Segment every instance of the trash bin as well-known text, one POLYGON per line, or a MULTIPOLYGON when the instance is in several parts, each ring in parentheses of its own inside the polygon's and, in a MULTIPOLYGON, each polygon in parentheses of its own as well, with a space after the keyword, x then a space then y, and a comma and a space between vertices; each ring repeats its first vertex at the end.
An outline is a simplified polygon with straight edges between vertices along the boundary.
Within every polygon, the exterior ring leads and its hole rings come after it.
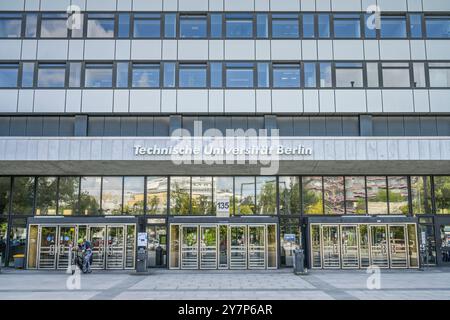
POLYGON ((17 269, 23 269, 24 267, 24 254, 15 254, 17 255, 13 255, 14 263, 14 267, 17 269))
POLYGON ((158 246, 155 250, 156 257, 155 258, 155 265, 158 266, 162 266, 164 264, 163 259, 163 250, 161 246, 158 246))
POLYGON ((306 270, 304 266, 304 258, 305 260, 304 254, 304 250, 302 249, 297 249, 295 250, 294 251, 294 272, 296 275, 301 274, 306 274, 306 270))

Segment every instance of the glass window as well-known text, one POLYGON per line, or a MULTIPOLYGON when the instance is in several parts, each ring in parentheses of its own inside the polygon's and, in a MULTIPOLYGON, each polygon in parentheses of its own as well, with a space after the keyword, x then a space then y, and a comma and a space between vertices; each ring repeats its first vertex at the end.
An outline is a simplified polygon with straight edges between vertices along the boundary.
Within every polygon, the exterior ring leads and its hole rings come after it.
POLYGON ((41 19, 40 36, 43 38, 67 38, 68 34, 68 29, 67 24, 68 14, 52 13, 46 13, 42 15, 41 19))
POLYGON ((144 177, 124 177, 123 213, 129 215, 140 215, 144 213, 144 177))
POLYGON ((181 15, 179 19, 180 19, 180 38, 207 38, 207 17, 203 15, 181 15))
POLYGON ((322 177, 318 176, 306 176, 302 178, 302 190, 303 210, 304 214, 324 214, 323 203, 323 192, 322 177))
POLYGON ((211 77, 210 75, 211 81, 211 87, 214 88, 218 88, 222 87, 222 63, 211 62, 210 65, 210 69, 211 77))
POLYGON ((20 14, 7 13, 3 13, 1 14, 0 15, 0 38, 20 38, 21 36, 22 22, 22 15, 20 14))
POLYGON ((118 215, 122 214, 122 199, 123 177, 103 177, 102 192, 102 213, 106 215, 118 215))
POLYGON ((435 176, 434 179, 435 205, 436 203, 436 213, 441 214, 450 214, 450 176, 435 176))
POLYGON ((75 215, 77 212, 79 192, 80 182, 80 177, 59 177, 58 210, 58 214, 68 216, 75 215))
POLYGON ((134 63, 132 73, 132 88, 156 88, 160 87, 160 64, 146 64, 134 63))
POLYGON ((238 14, 225 14, 226 23, 225 21, 226 31, 226 38, 253 38, 253 15, 251 14, 240 13, 238 14))
POLYGON ((280 214, 300 214, 300 194, 299 177, 294 176, 292 177, 279 177, 279 208, 280 214))
POLYGON ((426 33, 428 38, 450 38, 450 16, 426 16, 425 19, 426 29, 426 33))
POLYGON ((65 86, 66 64, 39 64, 38 69, 38 73, 37 86, 40 88, 64 88, 65 86))
POLYGON ((217 215, 223 211, 228 211, 228 215, 232 215, 234 210, 233 185, 233 177, 214 177, 214 185, 213 189, 214 193, 213 200, 214 198, 214 204, 213 209, 217 215))
POLYGON ((303 14, 302 18, 303 22, 303 38, 315 38, 315 33, 314 18, 314 14, 303 14))
POLYGON ((81 215, 96 215, 100 213, 101 183, 101 177, 81 177, 79 209, 81 215))
POLYGON ((164 29, 165 37, 168 38, 175 38, 176 36, 177 25, 176 20, 176 14, 167 14, 165 15, 164 24, 164 29))
POLYGON ((191 178, 189 177, 170 177, 170 214, 175 215, 183 215, 190 214, 191 211, 190 206, 190 192, 191 184, 190 186, 191 178))
POLYGON ((368 87, 375 88, 379 87, 379 74, 378 63, 368 63, 366 64, 367 76, 367 83, 368 87))
POLYGON ((116 65, 116 87, 119 88, 127 88, 129 85, 128 81, 129 79, 129 63, 127 62, 118 62, 116 65))
POLYGON ((363 87, 363 67, 362 63, 335 63, 336 81, 336 87, 341 88, 359 88, 363 87))
POLYGON ((164 87, 167 88, 174 88, 175 86, 176 66, 176 64, 172 62, 167 62, 165 63, 164 64, 164 87))
POLYGON ((222 14, 212 14, 210 15, 211 31, 211 38, 217 39, 218 38, 222 38, 222 14))
MULTIPOLYGON (((37 25, 38 15, 34 13, 28 13, 27 15, 26 13, 26 18, 25 37, 28 38, 36 38, 37 34, 37 25)), ((2 29, 0 26, 0 30, 2 29)))
POLYGON ((34 86, 34 74, 35 64, 32 62, 22 63, 22 87, 25 88, 30 88, 34 86))
POLYGON ((375 39, 377 36, 377 25, 380 24, 379 28, 380 26, 381 28, 381 23, 378 23, 376 16, 373 14, 365 14, 364 17, 364 26, 365 38, 368 39, 375 39))
POLYGON ((406 16, 381 16, 381 25, 380 34, 381 38, 407 38, 406 23, 406 16))
POLYGON ((450 88, 450 63, 428 63, 429 69, 430 87, 449 88, 450 88))
POLYGON ((412 208, 413 214, 428 214, 432 213, 431 196, 431 177, 427 176, 411 176, 410 181, 411 179, 411 188, 412 208))
POLYGON ((298 15, 294 14, 272 14, 272 38, 299 38, 299 19, 298 15))
POLYGON ((213 191, 212 187, 213 185, 213 181, 212 177, 192 177, 191 181, 192 185, 192 207, 191 211, 193 215, 210 215, 214 212, 212 207, 213 203, 212 195, 213 197, 213 191))
POLYGON ((134 13, 133 34, 134 38, 161 38, 161 14, 152 14, 136 13, 135 15, 134 13))
POLYGON ((146 213, 153 215, 163 215, 167 214, 167 206, 168 184, 167 177, 147 177, 147 206, 146 213))
POLYGON ((81 63, 77 62, 71 62, 69 66, 70 71, 69 72, 69 87, 72 88, 77 88, 81 86, 81 63))
POLYGON ((118 15, 118 37, 121 38, 129 38, 130 36, 130 14, 122 13, 118 15))
POLYGON ((255 206, 256 206, 255 199, 255 177, 235 177, 235 215, 252 215, 256 213, 255 206))
POLYGON ((34 190, 34 185, 35 181, 34 177, 14 177, 13 181, 12 198, 12 205, 11 214, 26 215, 31 215, 33 210, 34 190))
POLYGON ((334 14, 334 36, 337 38, 361 38, 361 26, 360 15, 356 14, 334 14))
POLYGON ((87 35, 88 38, 114 38, 114 29, 115 21, 114 14, 88 14, 87 35))
POLYGON ((258 82, 258 88, 267 88, 270 86, 269 71, 269 63, 259 63, 257 64, 258 82))
POLYGON ((296 64, 273 64, 273 88, 299 88, 301 84, 300 83, 300 65, 296 64))
POLYGON ((277 194, 276 177, 268 177, 256 176, 256 213, 262 215, 273 215, 277 214, 277 194))
POLYGON ((113 68, 112 64, 85 64, 85 87, 90 88, 112 88, 113 72, 113 68))
POLYGON ((0 64, 0 87, 3 88, 17 88, 18 84, 19 66, 19 64, 0 64))
POLYGON ((340 215, 345 213, 344 205, 344 178, 340 176, 323 176, 324 194, 324 200, 325 214, 336 214, 340 215))
POLYGON ((36 204, 35 215, 56 215, 57 191, 57 177, 38 177, 37 181, 36 192, 36 204))
POLYGON ((350 176, 345 178, 345 192, 346 210, 346 214, 366 214, 366 195, 365 178, 362 176, 350 176))
POLYGON ((388 214, 387 203, 387 195, 386 176, 366 176, 367 189, 368 214, 388 214))
POLYGON ((226 63, 226 82, 227 88, 254 88, 254 78, 253 69, 254 65, 251 63, 226 63))
POLYGON ((417 88, 422 88, 426 87, 425 68, 425 64, 423 63, 413 63, 414 83, 414 87, 417 88))
POLYGON ((331 63, 321 63, 319 64, 320 70, 320 87, 323 88, 328 87, 332 87, 332 73, 331 75, 332 70, 331 63))
POLYGON ((207 85, 207 68, 206 64, 179 64, 179 87, 184 88, 205 88, 207 85))
POLYGON ((316 88, 317 86, 316 63, 304 63, 304 66, 305 88, 316 88))
POLYGON ((409 210, 408 197, 409 197, 407 177, 399 176, 389 176, 388 179, 388 189, 389 211, 390 214, 408 214, 409 210))
POLYGON ((423 33, 422 30, 422 15, 420 14, 410 14, 409 17, 410 22, 410 26, 411 38, 422 38, 423 33))
POLYGON ((319 14, 318 17, 318 28, 319 38, 330 38, 330 16, 327 14, 319 14))
POLYGON ((27 223, 26 219, 13 219, 9 236, 9 261, 11 264, 14 260, 14 255, 21 254, 25 254, 26 249, 27 237, 27 223))
POLYGON ((385 87, 411 87, 410 78, 410 71, 408 63, 382 63, 382 67, 383 85, 385 87))
POLYGON ((71 37, 74 38, 83 38, 84 34, 84 14, 82 13, 77 13, 73 11, 72 12, 71 14, 70 14, 68 23, 71 30, 71 37))
POLYGON ((257 33, 257 38, 261 39, 266 38, 268 38, 269 28, 268 15, 266 14, 258 14, 256 15, 257 33))
POLYGON ((10 196, 11 178, 9 177, 0 177, 0 215, 7 215, 9 212, 9 200, 10 196))

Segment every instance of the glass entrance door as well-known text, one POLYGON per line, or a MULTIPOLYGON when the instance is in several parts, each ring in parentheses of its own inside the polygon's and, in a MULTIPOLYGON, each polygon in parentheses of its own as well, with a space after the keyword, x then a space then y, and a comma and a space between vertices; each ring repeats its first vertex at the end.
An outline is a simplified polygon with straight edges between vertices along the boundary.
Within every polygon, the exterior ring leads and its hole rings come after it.
POLYGON ((389 258, 387 238, 387 225, 375 226, 370 226, 371 244, 371 260, 372 264, 378 266, 382 268, 389 268, 389 258))
POLYGON ((92 269, 105 269, 105 246, 106 226, 89 226, 89 240, 91 244, 93 257, 92 258, 92 266, 91 264, 92 269))
POLYGON ((200 229, 200 269, 217 269, 217 226, 201 226, 200 229))
POLYGON ((41 226, 40 230, 39 253, 39 258, 38 269, 55 269, 56 265, 56 258, 57 252, 56 253, 57 242, 56 244, 57 236, 57 227, 53 226, 41 226))
POLYGON ((248 227, 248 265, 249 269, 264 269, 266 266, 266 261, 265 230, 265 226, 252 226, 252 225, 248 227))
POLYGON ((220 225, 218 226, 219 230, 219 269, 228 269, 228 257, 229 257, 228 253, 229 239, 228 230, 228 226, 226 225, 220 225))
POLYGON ((340 255, 339 232, 339 227, 336 225, 324 225, 322 228, 323 255, 323 268, 340 268, 340 255))
POLYGON ((389 240, 390 260, 390 264, 391 268, 406 268, 408 265, 407 257, 406 234, 406 227, 403 225, 399 226, 389 225, 389 240))
POLYGON ((358 244, 357 225, 348 226, 344 225, 341 228, 341 236, 342 258, 342 268, 359 268, 359 255, 358 244))
POLYGON ((232 225, 230 228, 230 266, 229 264, 230 269, 246 269, 247 267, 247 226, 236 226, 232 225))
POLYGON ((106 267, 108 269, 123 269, 124 265, 124 230, 123 226, 107 226, 107 244, 106 267))
POLYGON ((181 269, 198 269, 198 226, 182 226, 182 232, 181 237, 182 241, 181 252, 181 269))
POLYGON ((57 253, 58 251, 57 268, 60 269, 67 269, 69 265, 69 261, 70 245, 72 245, 76 242, 74 241, 75 237, 75 226, 59 226, 58 246, 57 253))

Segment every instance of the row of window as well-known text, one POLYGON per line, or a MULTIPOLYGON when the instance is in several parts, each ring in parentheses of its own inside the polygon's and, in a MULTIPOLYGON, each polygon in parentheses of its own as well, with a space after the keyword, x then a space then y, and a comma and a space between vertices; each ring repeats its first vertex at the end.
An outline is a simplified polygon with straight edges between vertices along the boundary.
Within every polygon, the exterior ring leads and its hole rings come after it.
POLYGON ((234 215, 244 215, 305 214, 309 215, 324 214, 328 215, 391 214, 395 215, 414 214, 450 214, 450 176, 316 176, 286 176, 184 177, 143 177, 138 176, 120 177, 0 177, 0 214, 27 215, 131 215, 147 214, 152 215, 211 215, 219 214, 234 215))
POLYGON ((232 39, 266 38, 297 39, 332 38, 357 39, 364 38, 368 39, 385 38, 395 39, 404 38, 450 38, 450 15, 435 15, 418 13, 381 15, 380 27, 378 31, 373 20, 373 15, 356 13, 305 13, 301 14, 295 13, 213 13, 207 14, 163 13, 87 13, 71 16, 66 13, 1 13, 0 18, 0 38, 7 38, 69 38, 142 38, 219 39, 223 38, 232 39))
POLYGON ((104 63, 79 62, 61 63, 34 62, 6 63, 0 64, 0 88, 78 88, 82 87, 87 88, 334 88, 450 88, 450 62, 444 62, 318 62, 291 62, 287 63, 269 62, 210 62, 193 63, 171 62, 126 62, 104 63))

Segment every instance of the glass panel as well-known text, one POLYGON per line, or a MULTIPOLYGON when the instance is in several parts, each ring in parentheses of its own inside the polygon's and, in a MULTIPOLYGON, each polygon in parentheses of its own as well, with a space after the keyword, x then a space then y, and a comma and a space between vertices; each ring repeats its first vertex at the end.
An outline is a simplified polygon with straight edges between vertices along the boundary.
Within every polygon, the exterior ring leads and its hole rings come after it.
POLYGON ((180 266, 179 258, 180 256, 180 245, 179 241, 180 235, 180 226, 178 225, 171 225, 170 228, 170 268, 179 268, 180 266))
POLYGON ((414 81, 414 87, 418 88, 422 88, 426 87, 425 67, 425 64, 423 63, 413 63, 414 81))
POLYGON ((358 88, 363 87, 363 73, 362 64, 358 63, 336 63, 336 87, 358 88))
POLYGON ((430 87, 450 88, 450 64, 448 63, 429 63, 429 69, 430 87))
POLYGON ((367 83, 368 87, 375 87, 375 88, 379 87, 379 78, 378 63, 368 63, 366 64, 367 72, 367 83))
POLYGON ((345 188, 346 214, 366 214, 366 197, 365 178, 362 176, 358 177, 358 176, 352 177, 345 177, 345 188))
POLYGON ((323 200, 322 177, 319 176, 313 177, 302 177, 302 190, 303 212, 306 214, 324 214, 323 205, 323 200))
POLYGON ((129 226, 125 226, 126 230, 126 248, 125 255, 126 253, 125 262, 125 268, 128 268, 133 269, 135 264, 135 253, 136 251, 135 246, 135 242, 136 236, 135 231, 136 227, 133 225, 127 225, 129 226))
POLYGON ((29 215, 33 213, 34 188, 34 184, 35 180, 34 177, 14 177, 13 181, 12 198, 12 207, 11 214, 16 214, 29 215))
POLYGON ((431 199, 431 177, 427 176, 411 176, 411 188, 412 206, 412 210, 414 214, 429 214, 432 212, 431 199))
POLYGON ((247 269, 247 226, 230 226, 230 269, 247 269))
MULTIPOLYGON (((116 87, 119 88, 128 88, 129 84, 129 79, 128 81, 129 75, 129 63, 127 62, 118 62, 116 65, 116 87)), ((134 76, 134 71, 136 70, 133 70, 133 78, 134 76)))
POLYGON ((113 70, 112 65, 91 65, 87 64, 85 72, 85 86, 89 88, 112 88, 113 70))
POLYGON ((408 199, 409 195, 408 188, 407 177, 397 177, 390 176, 388 179, 388 184, 389 192, 388 190, 389 208, 389 214, 408 214, 409 210, 409 206, 408 199))
POLYGON ((387 240, 387 226, 370 226, 371 238, 371 260, 372 264, 384 268, 389 267, 387 240))
POLYGON ((181 15, 179 19, 180 19, 180 38, 207 38, 207 20, 206 16, 185 16, 181 15))
POLYGON ((391 268, 406 268, 408 265, 407 257, 406 236, 406 230, 405 226, 394 226, 390 225, 389 227, 390 263, 391 268))
POLYGON ((410 14, 409 17, 410 22, 410 26, 411 38, 422 38, 422 33, 423 35, 422 28, 422 15, 420 14, 410 14))
POLYGON ((407 226, 408 240, 408 249, 409 263, 409 267, 419 267, 418 245, 416 225, 414 224, 408 224, 407 226))
POLYGON ((435 197, 436 209, 436 213, 441 214, 450 214, 450 176, 434 176, 434 187, 435 197))
POLYGON ((147 207, 146 214, 159 214, 163 215, 167 214, 167 197, 168 189, 167 191, 168 182, 166 177, 147 177, 147 207))
POLYGON ((228 268, 228 246, 229 242, 228 237, 228 226, 226 225, 219 225, 219 269, 224 269, 228 268))
POLYGON ((441 253, 441 258, 442 262, 446 263, 450 262, 450 226, 448 225, 441 225, 440 227, 441 245, 440 249, 441 253))
POLYGON ((206 65, 198 64, 200 65, 193 65, 181 64, 179 67, 179 86, 182 88, 205 88, 207 84, 206 82, 207 76, 207 69, 206 65))
POLYGON ((377 36, 377 24, 378 24, 376 20, 374 20, 374 15, 372 14, 365 14, 364 17, 364 26, 365 38, 368 39, 375 39, 377 36))
POLYGON ((198 269, 198 226, 182 226, 181 229, 182 232, 181 237, 181 269, 198 269))
POLYGON ((318 26, 319 38, 330 38, 330 16, 327 14, 319 14, 318 17, 318 26))
POLYGON ((22 15, 20 14, 0 14, 0 38, 20 38, 21 36, 22 22, 22 15))
POLYGON ((360 15, 354 15, 334 14, 334 36, 337 38, 360 38, 361 36, 360 15))
POLYGON ((68 17, 67 14, 43 14, 41 21, 41 27, 40 34, 42 38, 67 38, 68 34, 67 21, 68 17))
POLYGON ((362 224, 360 225, 359 226, 359 237, 360 259, 360 267, 362 268, 366 268, 370 266, 370 248, 369 233, 369 229, 368 225, 362 224))
POLYGON ((261 39, 264 38, 268 38, 269 28, 268 15, 266 14, 257 14, 256 17, 257 23, 256 21, 257 27, 257 38, 261 39))
POLYGON ((66 67, 64 64, 56 65, 50 65, 52 64, 45 65, 39 64, 38 73, 38 79, 37 86, 43 88, 63 88, 65 85, 65 79, 66 67))
POLYGON ((298 15, 292 14, 272 14, 272 38, 299 38, 299 22, 298 15))
POLYGON ((175 87, 175 83, 176 71, 175 72, 176 67, 175 63, 164 63, 164 87, 167 88, 173 88, 175 87))
POLYGON ((161 16, 158 14, 134 14, 134 23, 133 36, 136 38, 161 38, 161 16))
POLYGON ((210 69, 211 75, 210 80, 211 84, 210 84, 212 88, 221 88, 222 86, 222 63, 218 63, 212 62, 210 64, 210 69))
POLYGON ((248 230, 248 269, 261 269, 265 268, 266 263, 265 262, 265 226, 257 226, 249 225, 248 230))
POLYGON ((81 215, 96 215, 100 213, 100 203, 101 181, 101 177, 81 177, 81 185, 80 200, 79 209, 81 215))
POLYGON ((421 255, 423 263, 426 266, 432 265, 436 265, 437 261, 436 242, 435 233, 435 229, 433 224, 419 224, 419 235, 421 255), (424 238, 425 242, 422 241, 424 238))
POLYGON ((0 87, 3 88, 16 88, 18 85, 19 65, 17 64, 1 64, 0 67, 0 87))
POLYGON ((369 176, 366 178, 367 184, 368 212, 370 214, 388 214, 387 205, 387 194, 386 177, 382 176, 369 176))
POLYGON ((166 13, 164 22, 165 24, 164 32, 166 38, 175 38, 176 36, 176 31, 177 27, 176 20, 176 14, 167 14, 166 13))
POLYGON ((277 200, 276 177, 261 177, 257 176, 256 179, 256 210, 257 214, 266 215, 273 215, 278 213, 276 209, 277 205, 277 200))
POLYGON ((35 64, 33 63, 23 63, 22 66, 22 87, 24 88, 28 88, 33 87, 34 83, 34 74, 35 64))
POLYGON ((124 265, 124 230, 123 226, 117 227, 108 226, 107 231, 107 252, 106 269, 123 269, 124 265))
POLYGON ((214 199, 213 211, 219 216, 229 216, 233 214, 233 177, 214 177, 214 185, 213 189, 214 193, 213 199, 214 199))
POLYGON ((301 243, 300 234, 300 219, 280 219, 280 247, 281 251, 280 254, 281 262, 281 266, 292 267, 294 262, 294 250, 300 248, 300 241, 301 243))
POLYGON ((325 214, 344 214, 344 177, 333 177, 325 176, 323 178, 324 190, 324 194, 325 214))
POLYGON ((222 14, 212 14, 210 15, 211 33, 211 38, 217 39, 218 38, 222 38, 222 14))
POLYGON ((174 215, 183 214, 190 214, 190 181, 191 181, 190 177, 170 177, 170 214, 174 215))
POLYGON ((253 14, 226 14, 226 38, 253 38, 253 14))
POLYGON ((306 88, 316 88, 317 86, 316 63, 304 63, 304 67, 305 85, 306 88))
POLYGON ((192 177, 191 181, 192 185, 192 214, 197 215, 211 215, 213 212, 213 207, 212 196, 213 192, 212 187, 212 177, 192 177))
MULTIPOLYGON (((37 256, 38 234, 38 225, 30 225, 29 229, 28 244, 27 259, 28 257, 27 268, 29 269, 33 269, 37 268, 37 256)), ((3 257, 5 257, 6 237, 6 228, 4 224, 0 224, 0 238, 3 245, 0 248, 3 257)))
POLYGON ((323 253, 323 268, 340 268, 341 264, 340 263, 340 248, 339 227, 335 226, 323 225, 322 228, 323 253))
POLYGON ((300 209, 300 196, 299 177, 293 176, 295 177, 279 177, 279 206, 280 214, 300 214, 301 210, 300 209))
POLYGON ((103 177, 102 194, 102 213, 106 215, 118 215, 122 214, 122 199, 123 177, 103 177))
POLYGON ((130 36, 130 14, 122 13, 118 15, 118 37, 121 38, 129 38, 130 36))
POLYGON ((320 87, 324 88, 325 87, 331 87, 332 85, 332 73, 331 75, 332 70, 331 63, 320 63, 320 87))
POLYGON ((235 177, 235 215, 250 215, 255 214, 255 177, 235 177))
POLYGON ((7 215, 9 212, 9 201, 10 197, 11 179, 10 177, 0 177, 0 216, 3 215, 7 215))
POLYGON ((81 63, 77 62, 72 62, 70 63, 69 82, 69 87, 72 88, 77 88, 81 86, 81 63))
POLYGON ((159 226, 155 226, 147 225, 148 243, 148 247, 147 245, 148 253, 148 267, 161 267, 166 265, 167 245, 167 239, 166 229, 165 225, 159 226))
POLYGON ((359 252, 357 233, 357 226, 341 226, 341 235, 342 257, 342 268, 359 268, 359 257, 358 250, 359 252))
POLYGON ((210 227, 206 227, 200 226, 201 233, 200 238, 200 269, 217 269, 217 227, 215 226, 210 227))
MULTIPOLYGON (((90 231, 89 232, 90 240, 92 247, 92 263, 91 265, 93 269, 103 269, 105 266, 105 260, 106 240, 105 242, 106 234, 106 227, 103 226, 99 227, 89 227, 90 231)), ((80 232, 79 234, 79 240, 80 238, 80 232)))
POLYGON ((257 64, 258 82, 258 88, 269 88, 270 84, 269 73, 269 63, 259 63, 257 64))
POLYGON ((254 84, 253 64, 241 63, 226 63, 226 84, 228 88, 253 88, 254 84))
POLYGON ((273 64, 273 84, 274 88, 300 88, 300 65, 283 65, 273 64))
POLYGON ((58 213, 60 215, 73 215, 77 213, 78 199, 79 194, 80 178, 78 177, 61 177, 59 178, 58 213))
MULTIPOLYGON (((41 269, 54 269, 56 266, 56 253, 57 227, 46 227, 42 226, 41 229, 39 253, 38 268, 41 269)), ((14 250, 10 250, 11 253, 14 250)))
POLYGON ((144 213, 144 177, 124 177, 124 191, 123 210, 124 214, 133 215, 140 215, 144 213))
POLYGON ((322 257, 321 242, 321 238, 320 225, 311 224, 311 258, 312 268, 321 268, 322 266, 322 257))
POLYGON ((314 18, 314 14, 303 14, 302 18, 303 22, 303 38, 314 38, 315 36, 314 18))
POLYGON ((401 67, 386 63, 382 63, 383 83, 383 87, 410 87, 410 72, 408 64, 403 64, 407 67, 401 67))
POLYGON ((57 191, 57 177, 40 177, 37 179, 36 200, 36 204, 35 215, 56 215, 57 191))
POLYGON ((59 231, 57 243, 58 244, 57 257, 57 269, 67 269, 69 265, 69 261, 71 262, 71 256, 69 260, 69 247, 75 243, 76 243, 75 236, 75 225, 70 227, 59 227, 59 231))
POLYGON ((426 33, 428 38, 450 38, 450 17, 446 16, 426 16, 425 19, 426 29, 426 33))
POLYGON ((381 27, 380 34, 381 38, 407 38, 406 25, 406 16, 381 16, 381 27))
POLYGON ((160 64, 133 64, 132 77, 132 88, 158 88, 160 85, 160 64))
POLYGON ((87 35, 88 38, 114 38, 114 26, 115 24, 114 19, 114 15, 106 14, 91 14, 88 16, 87 35))

